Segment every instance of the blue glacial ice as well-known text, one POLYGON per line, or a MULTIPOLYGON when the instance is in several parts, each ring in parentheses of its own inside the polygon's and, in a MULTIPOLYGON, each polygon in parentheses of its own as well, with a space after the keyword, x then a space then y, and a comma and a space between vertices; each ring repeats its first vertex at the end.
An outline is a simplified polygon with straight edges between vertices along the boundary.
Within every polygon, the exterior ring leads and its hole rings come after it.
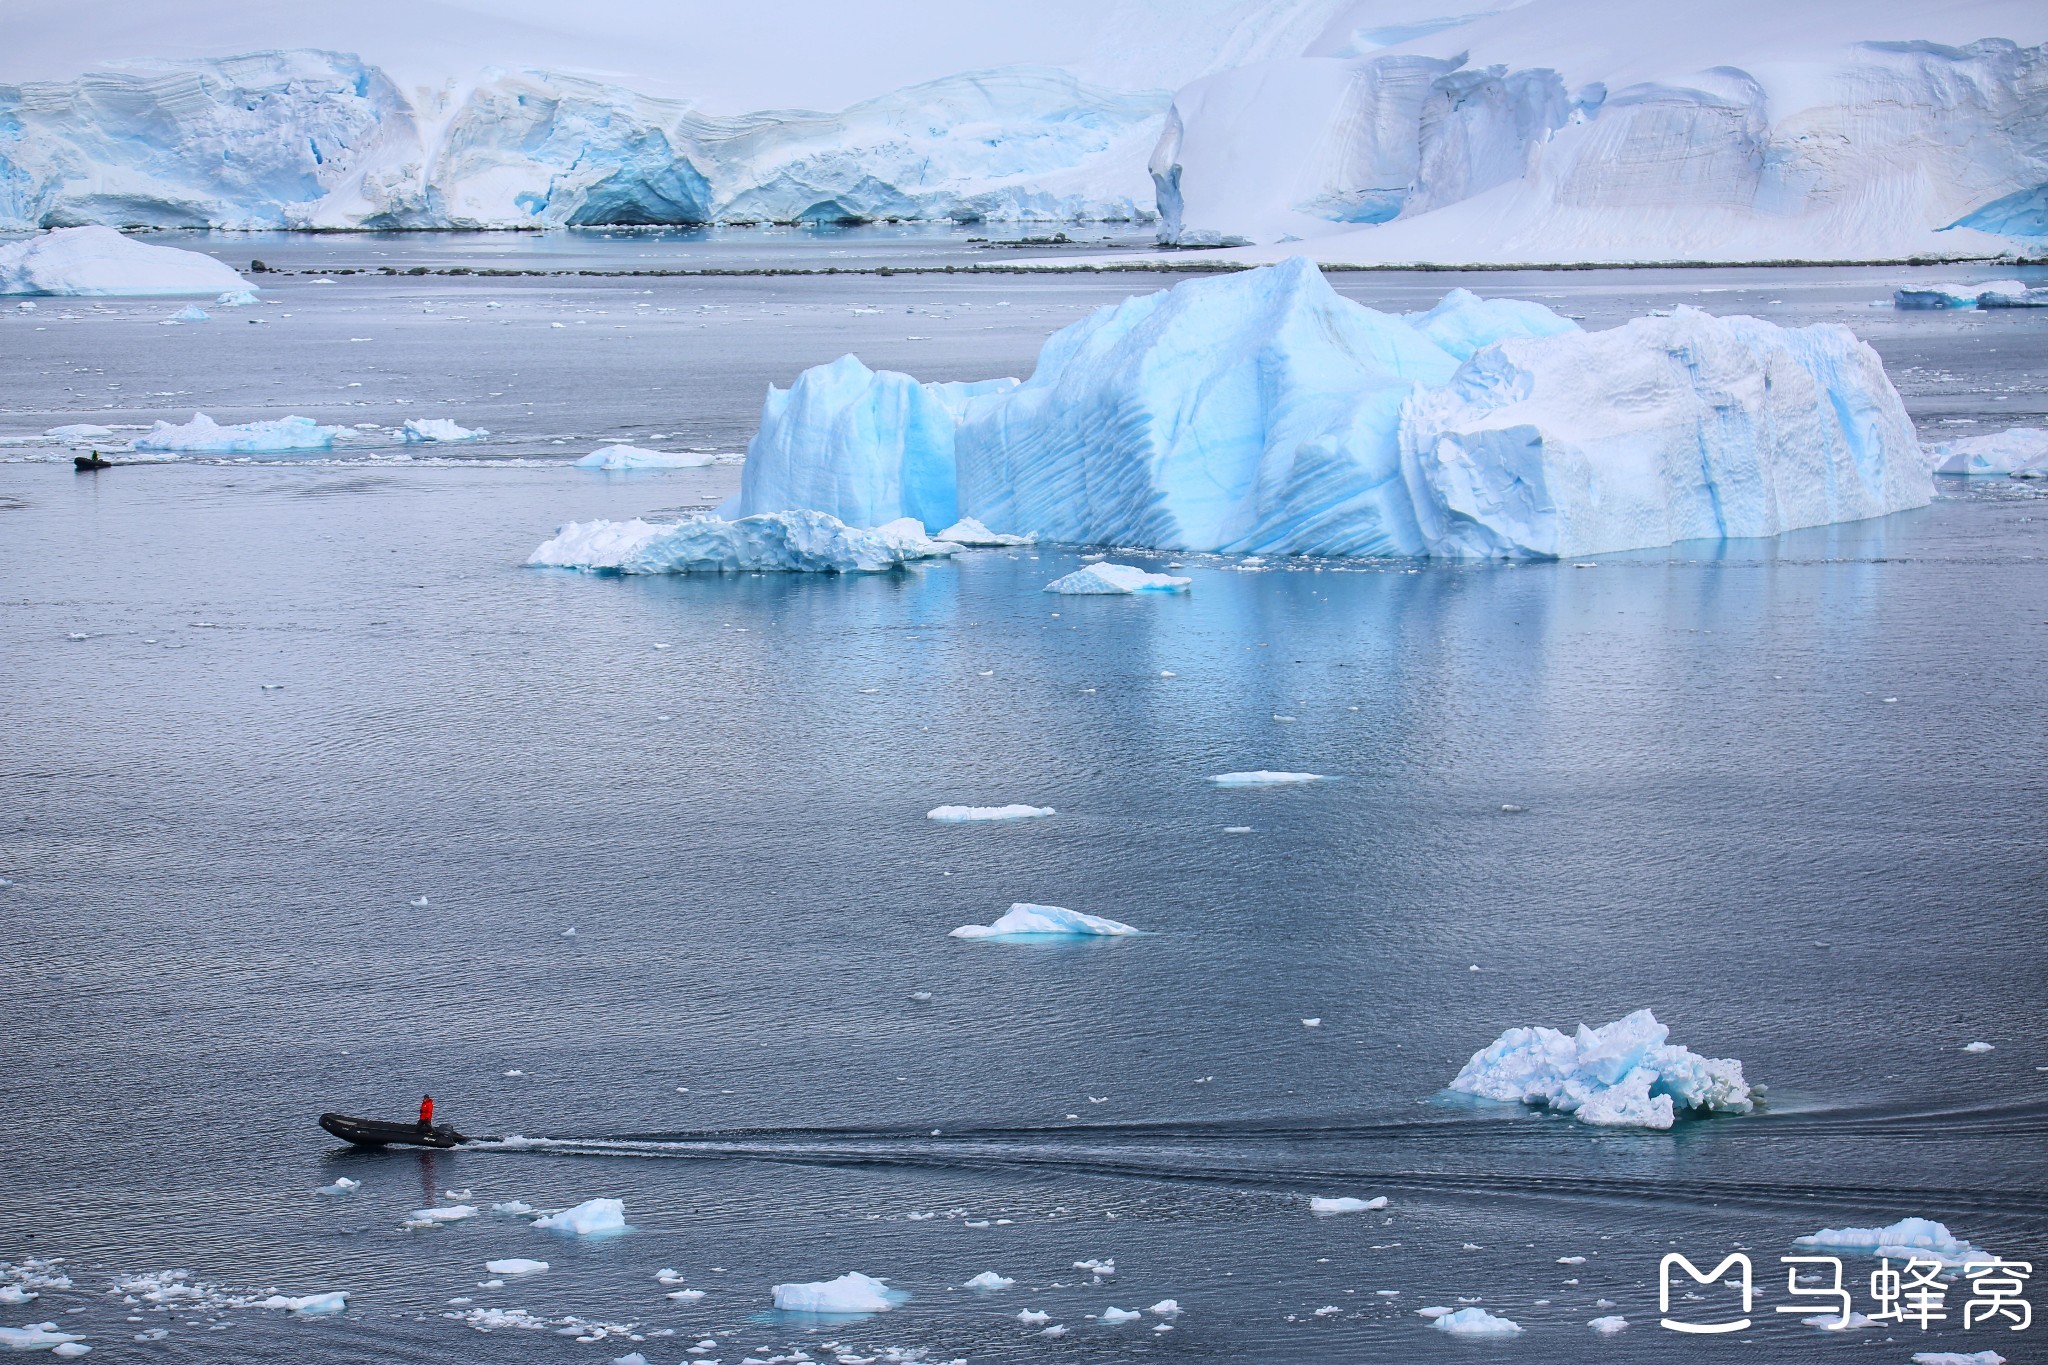
POLYGON ((1952 1234, 1943 1223, 1919 1217, 1909 1217, 1883 1227, 1859 1228, 1828 1228, 1793 1239, 1798 1246, 1827 1251, 1850 1251, 1903 1261, 1915 1257, 1951 1266, 1992 1259, 1991 1254, 1952 1234))
POLYGON ((1269 770, 1250 770, 1219 774, 1206 779, 1212 784, 1224 787, 1248 787, 1298 785, 1326 780, 1322 775, 1313 773, 1269 770))
POLYGON ((933 538, 972 548, 1002 548, 1033 543, 1035 537, 1028 535, 1017 535, 993 531, 974 518, 968 517, 960 520, 934 534, 933 538))
POLYGON ((331 449, 342 429, 318 424, 310 419, 296 416, 234 425, 219 425, 204 413, 196 413, 190 422, 178 425, 158 420, 149 432, 131 442, 134 451, 216 454, 269 453, 331 449))
POLYGON ((2026 478, 2048 476, 2048 429, 2030 428, 2011 428, 2006 431, 1929 445, 1927 451, 1936 473, 1971 476, 2004 475, 2026 478))
POLYGON ((600 448, 574 462, 577 468, 618 471, 690 468, 706 467, 716 462, 709 454, 656 451, 624 444, 612 444, 600 448))
POLYGON ((1545 1106, 1570 1114, 1590 1125, 1670 1129, 1679 1110, 1698 1114, 1751 1112, 1754 1103, 1739 1060, 1707 1058, 1666 1042, 1669 1030, 1646 1008, 1597 1029, 1581 1024, 1574 1035, 1545 1027, 1513 1027, 1470 1059, 1447 1089, 1494 1100, 1545 1106))
POLYGON ((1793 329, 1685 308, 1591 334, 1535 303, 1484 301, 1458 290, 1429 312, 1401 318, 1337 296, 1310 261, 1299 259, 1126 300, 1053 334, 1023 384, 926 385, 843 358, 769 394, 735 511, 819 510, 860 526, 910 516, 936 527, 961 516, 1054 541, 1229 553, 1524 558, 1576 556, 1706 539, 1761 536, 1925 505, 1933 485, 1907 415, 1875 352, 1838 325, 1793 329))
MULTIPOLYGON (((103 225, 55 229, 14 243, 0 244, 0 295, 105 296, 164 296, 217 294, 247 290, 246 283, 236 271, 204 253, 144 243, 103 225)), ((0 182, 4 182, 5 157, 0 153, 0 182)))
POLYGON ((1435 1329, 1452 1335, 1472 1337, 1505 1337, 1517 1335, 1523 1330, 1518 1324, 1509 1319, 1491 1314, 1479 1307, 1466 1307, 1435 1317, 1432 1324, 1435 1329))
POLYGON ((967 939, 1026 939, 1055 937, 1132 936, 1143 932, 1127 924, 1058 907, 1014 902, 1005 914, 989 925, 965 925, 950 931, 950 936, 967 939))
POLYGON ((1065 595, 1119 595, 1167 593, 1186 593, 1193 581, 1186 577, 1150 572, 1130 565, 1102 562, 1087 565, 1047 584, 1043 591, 1065 595))
POLYGON ((529 565, 621 574, 672 574, 774 571, 840 573, 881 572, 918 560, 952 555, 959 547, 928 540, 921 524, 904 518, 872 529, 850 527, 833 516, 811 511, 791 511, 726 520, 712 516, 668 524, 640 520, 569 523, 536 549, 528 561, 529 565))
POLYGON ((1906 311, 1936 311, 1962 309, 1990 309, 2048 307, 2048 287, 2030 287, 2022 280, 2008 279, 1979 284, 1955 285, 1934 285, 1902 288, 1893 292, 1894 307, 1906 311))
POLYGON ((573 1236, 598 1238, 616 1236, 632 1230, 625 1221, 625 1211, 622 1199, 592 1198, 574 1207, 538 1218, 531 1224, 534 1228, 559 1232, 573 1236))
POLYGON ((464 428, 451 419, 432 418, 428 419, 406 419, 400 431, 400 440, 408 444, 464 442, 488 437, 490 433, 486 430, 464 428))
POLYGON ((887 1311, 908 1300, 908 1293, 889 1288, 884 1281, 856 1271, 850 1271, 838 1278, 828 1281, 775 1284, 771 1290, 775 1307, 780 1310, 830 1315, 856 1315, 887 1311))

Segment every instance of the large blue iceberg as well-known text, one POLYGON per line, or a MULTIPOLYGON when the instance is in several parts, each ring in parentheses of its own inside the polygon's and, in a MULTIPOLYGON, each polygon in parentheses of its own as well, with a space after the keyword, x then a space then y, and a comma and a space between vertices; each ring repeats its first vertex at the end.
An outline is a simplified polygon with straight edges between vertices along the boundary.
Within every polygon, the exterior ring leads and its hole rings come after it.
POLYGON ((1304 257, 1267 268, 1189 282, 1104 309, 1050 337, 1028 381, 938 385, 868 368, 851 356, 804 373, 789 391, 771 389, 730 517, 808 507, 865 527, 908 516, 935 527, 958 516, 1055 541, 1231 553, 1522 558, 1583 555, 1707 539, 1762 536, 1925 505, 1933 490, 1926 460, 1876 353, 1839 325, 1793 329, 1685 308, 1593 333, 1535 303, 1482 299, 1459 289, 1422 315, 1387 315, 1340 297, 1304 257))

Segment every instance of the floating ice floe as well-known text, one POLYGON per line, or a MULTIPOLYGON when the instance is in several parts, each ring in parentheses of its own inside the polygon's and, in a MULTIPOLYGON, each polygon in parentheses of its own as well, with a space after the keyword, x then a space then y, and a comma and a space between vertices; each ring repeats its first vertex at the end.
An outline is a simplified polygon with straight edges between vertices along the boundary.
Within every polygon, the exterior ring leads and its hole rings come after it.
POLYGON ((1612 1334, 1624 1330, 1628 1325, 1626 1318, 1620 1315, 1610 1315, 1589 1320, 1587 1325, 1590 1330, 1599 1334, 1612 1334))
POLYGON ((772 1287, 774 1305, 779 1310, 834 1315, 852 1315, 888 1311, 908 1300, 908 1293, 890 1288, 882 1280, 857 1272, 849 1272, 831 1281, 778 1284, 772 1287))
POLYGON ((1027 1308, 1019 1311, 1016 1315, 1017 1320, 1022 1324, 1028 1326, 1034 1326, 1046 1324, 1050 1321, 1050 1314, 1046 1312, 1027 1308))
POLYGON ((261 302, 254 289, 245 287, 222 292, 215 300, 217 307, 232 308, 250 306, 261 302))
POLYGON ((204 253, 143 243, 103 225, 53 229, 22 241, 0 245, 0 295, 117 296, 201 295, 248 287, 238 272, 204 253))
POLYGON ((178 323, 198 323, 210 321, 210 315, 197 305, 188 305, 172 315, 167 321, 178 323))
POLYGON ((1961 1050, 1967 1053, 1980 1054, 1995 1051, 1995 1045, 1982 1041, 1974 1041, 1962 1046, 1961 1050))
POLYGON ((78 1350, 68 1349, 73 1346, 83 1346, 77 1336, 60 1331, 56 1322, 50 1321, 23 1327, 0 1327, 0 1348, 24 1351, 51 1350, 53 1354, 63 1353, 69 1355, 83 1354, 89 1347, 78 1350))
MULTIPOLYGON (((521 1216, 535 1212, 535 1207, 524 1201, 515 1200, 494 1203, 491 1207, 493 1212, 503 1214, 521 1216)), ((508 1072, 507 1075, 521 1074, 516 1072, 508 1072)))
POLYGON ((1048 583, 1043 591, 1066 595, 1125 595, 1137 593, 1175 593, 1188 591, 1191 585, 1190 578, 1148 572, 1134 566, 1103 562, 1089 565, 1048 583))
POLYGON ((132 450, 146 452, 207 453, 262 453, 331 449, 341 428, 324 426, 303 417, 291 416, 281 419, 222 426, 203 413, 196 413, 191 421, 181 426, 158 420, 149 432, 133 441, 132 450))
POLYGON ((805 510, 744 517, 734 522, 708 517, 671 524, 599 521, 568 524, 532 554, 529 565, 624 574, 674 574, 767 571, 847 573, 888 571, 914 561, 954 554, 958 547, 929 540, 919 523, 905 518, 870 530, 851 527, 828 515, 805 510))
POLYGON ((631 1230, 626 1223, 623 1201, 615 1198, 593 1198, 571 1208, 536 1219, 531 1226, 540 1229, 558 1231, 581 1237, 597 1237, 617 1235, 631 1230))
POLYGON ((993 1271, 986 1271, 972 1277, 963 1284, 965 1288, 989 1290, 1000 1290, 1012 1287, 1016 1282, 1014 1278, 1003 1276, 993 1271))
POLYGON ((1325 780, 1322 775, 1312 773, 1263 770, 1252 770, 1215 775, 1207 779, 1212 784, 1227 787, 1239 787, 1305 784, 1325 780))
POLYGON ((575 461, 577 468, 614 471, 691 468, 707 467, 715 463, 714 456, 702 453, 657 451, 624 444, 613 444, 602 447, 575 461))
POLYGON ((286 1310, 302 1316, 328 1316, 341 1313, 346 1310, 348 1295, 345 1290, 302 1296, 271 1295, 256 1306, 265 1308, 286 1310))
POLYGON ((1911 1358, 1914 1365, 2006 1365, 2006 1358, 1991 1349, 1972 1353, 1934 1351, 1918 1352, 1911 1358))
POLYGON ((1477 1337, 1501 1337, 1519 1334, 1523 1328, 1511 1320, 1491 1314, 1479 1307, 1467 1307, 1435 1317, 1432 1325, 1437 1330, 1453 1335, 1477 1337))
POLYGON ((1903 288, 1894 292, 1893 303, 1897 309, 1911 311, 2048 307, 2048 287, 2030 287, 2022 280, 2008 279, 1979 284, 1938 285, 1903 288))
POLYGON ((1455 297, 1416 319, 1383 314, 1338 296, 1305 257, 1196 281, 1100 310, 1047 339, 1030 379, 943 402, 905 376, 891 376, 889 397, 826 373, 859 365, 849 359, 801 375, 802 406, 772 393, 749 456, 741 511, 812 508, 863 526, 907 515, 934 526, 954 519, 912 489, 951 488, 960 515, 1060 542, 1232 553, 1520 558, 1573 557, 1701 539, 1756 537, 1926 505, 1933 491, 1910 421, 1875 352, 1839 325, 1786 329, 1755 318, 1715 316, 1687 307, 1591 333, 1535 304, 1478 308, 1455 297))
POLYGON ((950 936, 968 939, 1023 939, 1049 937, 1124 936, 1139 935, 1142 931, 1123 923, 1058 907, 1014 902, 1005 914, 989 925, 965 925, 950 931, 950 936))
POLYGON ((1929 445, 1926 449, 1935 473, 1968 476, 2048 474, 2048 429, 2030 428, 2012 428, 2002 432, 1929 445))
POLYGON ((113 429, 107 427, 93 424, 70 424, 49 429, 43 434, 47 437, 65 441, 103 440, 114 435, 113 429))
POLYGON ((459 1204, 451 1206, 427 1208, 414 1210, 402 1226, 412 1229, 427 1228, 465 1220, 476 1216, 478 1211, 473 1205, 459 1204))
POLYGON ((994 532, 973 517, 966 517, 934 534, 932 538, 974 548, 993 548, 1023 545, 1035 543, 1035 535, 1017 535, 994 532))
POLYGON ((1669 1031, 1645 1008, 1597 1029, 1582 1024, 1573 1036, 1545 1027, 1514 1027, 1472 1057, 1447 1088, 1490 1099, 1549 1106, 1591 1125, 1670 1129, 1679 1110, 1701 1113, 1749 1113, 1754 1106, 1739 1060, 1707 1058, 1665 1042, 1669 1031))
POLYGON ((1909 1217, 1884 1227, 1862 1228, 1826 1228, 1794 1239, 1796 1245, 1830 1251, 1850 1251, 1902 1261, 1911 1258, 1937 1261, 1945 1266, 1992 1259, 1989 1253, 1954 1235, 1942 1223, 1919 1217, 1909 1217))
POLYGON ((1054 808, 1032 806, 1024 804, 1010 804, 1001 806, 980 807, 955 805, 944 805, 930 810, 927 815, 928 820, 948 823, 1022 820, 1052 816, 1057 813, 1054 808))
POLYGON ((536 1274, 546 1271, 551 1267, 549 1262, 525 1258, 505 1258, 485 1262, 485 1268, 488 1273, 495 1275, 523 1276, 536 1274))
POLYGON ((464 428, 451 419, 440 418, 424 419, 405 419, 400 432, 401 441, 408 444, 431 443, 456 443, 484 438, 491 434, 486 430, 464 428))
POLYGON ((1138 1320, 1143 1316, 1139 1310, 1127 1310, 1112 1306, 1105 1308, 1100 1317, 1101 1321, 1114 1324, 1138 1320))
POLYGON ((1859 1330, 1883 1325, 1882 1321, 1852 1310, 1845 1317, 1839 1313, 1824 1313, 1800 1319, 1801 1324, 1831 1331, 1859 1330))
POLYGON ((38 1293, 15 1284, 0 1285, 0 1306, 21 1306, 39 1297, 38 1293))
POLYGON ((1376 1211, 1389 1207, 1388 1197, 1380 1196, 1368 1199, 1347 1196, 1339 1197, 1318 1197, 1311 1197, 1310 1206, 1312 1212, 1319 1215, 1333 1215, 1376 1211))
POLYGON ((345 1177, 338 1177, 331 1184, 322 1187, 317 1191, 322 1194, 343 1194, 352 1193, 361 1188, 361 1181, 345 1177))

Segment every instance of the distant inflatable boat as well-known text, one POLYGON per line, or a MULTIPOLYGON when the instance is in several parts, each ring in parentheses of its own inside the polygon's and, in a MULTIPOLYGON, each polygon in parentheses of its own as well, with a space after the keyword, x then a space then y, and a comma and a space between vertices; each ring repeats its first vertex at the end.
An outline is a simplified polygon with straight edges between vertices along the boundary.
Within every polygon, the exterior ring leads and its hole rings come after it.
POLYGON ((95 472, 104 468, 114 467, 115 462, 109 461, 95 453, 90 456, 74 456, 74 465, 76 470, 82 472, 90 471, 95 472))
POLYGON ((329 1112, 319 1116, 319 1125, 331 1134, 355 1145, 369 1147, 396 1145, 448 1149, 475 1140, 461 1134, 449 1125, 441 1124, 425 1127, 415 1122, 398 1122, 360 1118, 329 1112))

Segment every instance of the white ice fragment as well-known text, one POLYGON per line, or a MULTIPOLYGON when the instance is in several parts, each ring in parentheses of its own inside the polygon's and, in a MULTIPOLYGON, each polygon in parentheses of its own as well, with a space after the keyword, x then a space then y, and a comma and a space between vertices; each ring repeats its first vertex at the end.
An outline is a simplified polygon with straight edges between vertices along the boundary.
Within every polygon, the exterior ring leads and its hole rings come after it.
MULTIPOLYGON (((514 1200, 495 1203, 491 1206, 493 1212, 517 1216, 530 1214, 535 1211, 534 1206, 523 1201, 514 1200)), ((514 1072, 509 1074, 517 1075, 521 1073, 514 1072)))
POLYGON ((1329 1197, 1311 1197, 1310 1206, 1312 1212, 1319 1215, 1333 1215, 1377 1211, 1389 1206, 1389 1200, 1385 1195, 1366 1199, 1351 1196, 1329 1197))
POLYGON ((1416 1310, 1416 1315, 1429 1319, 1436 1319, 1450 1314, 1453 1310, 1446 1306, 1428 1306, 1416 1310))
POLYGON ((1951 1266, 1991 1259, 1989 1253, 1950 1233, 1945 1224, 1918 1217, 1909 1217, 1881 1228, 1828 1228, 1793 1239, 1797 1245, 1829 1251, 1850 1251, 1902 1261, 1915 1257, 1951 1266))
POLYGON ((408 904, 413 908, 429 908, 429 901, 427 897, 423 895, 409 901, 408 904))
POLYGON ((706 453, 657 451, 624 444, 613 444, 602 447, 574 462, 577 468, 616 471, 707 467, 715 463, 715 457, 706 453))
POLYGON ((1066 1336, 1069 1329, 1063 1325, 1056 1325, 1042 1329, 1039 1335, 1049 1338, 1057 1339, 1066 1336))
POLYGON ((1918 1352, 1912 1358, 1913 1365, 2006 1365, 2006 1358, 1995 1351, 1987 1349, 1982 1351, 1968 1353, 1935 1351, 1918 1352))
POLYGON ((1556 1263, 1562 1265, 1579 1265, 1584 1264, 1587 1258, 1581 1255, 1571 1255, 1557 1258, 1556 1263))
POLYGON ((958 547, 929 540, 918 523, 905 518, 870 530, 851 527, 830 516, 803 510, 745 517, 733 522, 707 516, 668 525, 642 521, 569 523, 533 552, 529 565, 621 574, 673 574, 776 571, 842 573, 883 572, 917 560, 952 555, 958 547))
POLYGON ((571 1208, 535 1220, 533 1226, 540 1229, 559 1231, 581 1237, 600 1237, 618 1235, 631 1230, 626 1223, 623 1200, 611 1198, 593 1198, 571 1208))
POLYGON ((1142 1312, 1135 1310, 1125 1310, 1114 1306, 1110 1306, 1105 1308, 1100 1316, 1102 1321, 1108 1323, 1121 1323, 1137 1320, 1142 1317, 1142 1312))
POLYGON ((1433 1324, 1435 1329, 1453 1335, 1479 1337, 1501 1337, 1519 1334, 1523 1329, 1511 1320, 1493 1315, 1478 1307, 1468 1307, 1435 1317, 1433 1324))
POLYGON ((178 323, 197 323, 210 321, 210 315, 204 310, 196 305, 187 305, 172 315, 167 321, 178 323))
POLYGON ((92 424, 71 424, 47 429, 43 435, 51 438, 67 441, 83 441, 104 439, 115 435, 111 428, 92 424))
POLYGON ((965 1288, 989 1290, 1002 1290, 1013 1286, 1016 1282, 1014 1278, 1006 1277, 994 1271, 983 1271, 963 1283, 965 1288))
POLYGON ((1963 1046, 1961 1050, 1967 1053, 1987 1053, 1995 1050, 1995 1045, 1981 1041, 1973 1041, 1963 1046))
POLYGON ((1321 774, 1264 770, 1251 770, 1217 775, 1206 779, 1213 784, 1226 787, 1239 787, 1305 784, 1325 780, 1321 774))
POLYGON ((1028 1308, 1019 1311, 1016 1316, 1020 1323, 1029 1326, 1040 1325, 1049 1322, 1050 1318, 1049 1313, 1028 1308))
POLYGON ((1223 828, 1221 832, 1228 834, 1248 834, 1253 832, 1252 827, 1244 826, 1228 826, 1223 828))
POLYGON ((247 288, 240 274, 207 254, 142 242, 103 225, 56 229, 0 246, 0 295, 115 296, 200 295, 247 288))
POLYGON ((319 1192, 325 1194, 344 1194, 353 1192, 361 1188, 361 1181, 342 1176, 337 1177, 333 1183, 320 1188, 319 1192))
POLYGON ((1628 1325, 1626 1318, 1620 1315, 1608 1315, 1589 1320, 1588 1329, 1599 1334, 1613 1334, 1624 1330, 1628 1325))
POLYGON ((450 418, 418 419, 405 419, 400 435, 401 442, 410 444, 463 442, 487 437, 490 433, 484 430, 464 428, 450 418))
POLYGON ((774 1306, 779 1310, 825 1314, 862 1314, 887 1311, 907 1300, 908 1294, 890 1288, 881 1280, 856 1271, 850 1271, 836 1279, 828 1281, 778 1284, 772 1287, 774 1306))
POLYGON ((37 1293, 15 1284, 0 1285, 0 1305, 9 1306, 18 1306, 23 1305, 39 1297, 37 1293))
POLYGON ((994 532, 973 517, 962 519, 934 534, 933 538, 969 547, 1002 547, 1035 543, 1036 535, 1016 535, 994 532))
POLYGON ((1151 573, 1134 566, 1102 562, 1089 565, 1048 583, 1043 591, 1068 595, 1105 595, 1188 591, 1192 580, 1185 577, 1151 573))
POLYGON ((450 1207, 437 1207, 414 1210, 403 1226, 409 1228, 426 1228, 464 1220, 476 1216, 478 1211, 473 1205, 460 1204, 450 1207))
POLYGON ((2002 432, 1930 445, 1926 449, 1935 473, 1973 476, 2018 474, 2048 471, 2048 429, 2030 428, 2012 428, 2002 432))
POLYGON ((1495 1100, 1546 1105, 1593 1125, 1670 1129, 1678 1110, 1712 1113, 1749 1113, 1754 1105, 1739 1060, 1704 1058, 1681 1046, 1667 1045, 1668 1030, 1645 1008, 1597 1029, 1581 1024, 1574 1036, 1544 1027, 1510 1029, 1472 1057, 1447 1088, 1495 1100))
POLYGON ((927 812, 927 819, 942 822, 1008 821, 1048 817, 1056 813, 1054 808, 1033 806, 1025 804, 1009 804, 1000 806, 942 805, 927 812))
POLYGON ((270 1295, 256 1306, 273 1309, 283 1309, 302 1316, 329 1316, 341 1313, 346 1309, 348 1295, 345 1290, 297 1297, 281 1295, 270 1295))
POLYGON ((700 1289, 684 1288, 669 1292, 664 1296, 668 1299, 679 1302, 694 1302, 706 1297, 706 1291, 700 1289))
POLYGON ((515 1257, 486 1261, 485 1266, 487 1272, 494 1275, 526 1276, 544 1272, 550 1268, 550 1263, 539 1260, 515 1257))
POLYGON ((131 449, 140 452, 162 452, 220 454, 270 453, 331 449, 340 428, 319 425, 310 419, 295 416, 222 427, 204 413, 195 413, 191 421, 181 426, 158 420, 149 432, 131 442, 131 449))
POLYGON ((1321 1027, 1322 1021, 1320 1017, 1301 1018, 1301 1023, 1303 1027, 1313 1029, 1321 1027))
POLYGON ((1312 1317, 1325 1318, 1341 1315, 1343 1311, 1342 1306, 1327 1305, 1313 1311, 1312 1317))
POLYGON ((1014 902, 1005 914, 989 925, 965 925, 950 931, 950 936, 968 939, 1024 939, 1044 937, 1117 936, 1137 935, 1143 932, 1124 923, 1057 907, 1014 902))
POLYGON ((1179 1315, 1183 1310, 1174 1298, 1162 1299, 1145 1310, 1159 1316, 1172 1317, 1179 1315))
POLYGON ((1825 1313, 1800 1319, 1802 1324, 1832 1331, 1856 1330, 1882 1325, 1879 1320, 1851 1310, 1846 1317, 1838 1313, 1825 1313))

